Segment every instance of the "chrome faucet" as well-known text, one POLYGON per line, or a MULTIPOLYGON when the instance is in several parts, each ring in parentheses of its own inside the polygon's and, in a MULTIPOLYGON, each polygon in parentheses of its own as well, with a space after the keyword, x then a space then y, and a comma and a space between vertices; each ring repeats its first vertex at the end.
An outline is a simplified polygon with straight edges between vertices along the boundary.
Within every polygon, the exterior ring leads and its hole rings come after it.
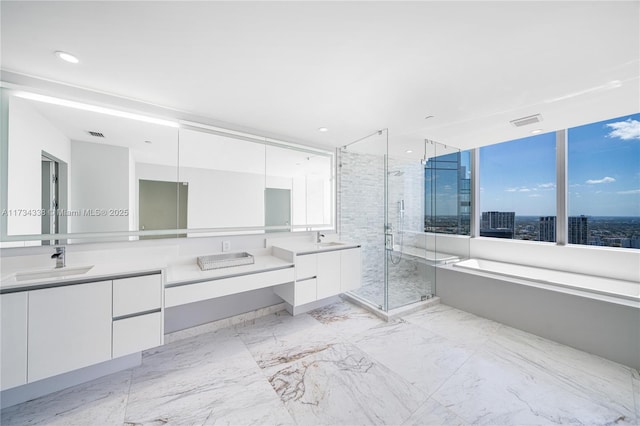
POLYGON ((55 247, 56 252, 51 256, 52 259, 56 258, 56 264, 55 268, 62 268, 66 266, 65 250, 65 246, 57 246, 59 247, 55 247))
POLYGON ((317 233, 316 242, 317 244, 322 243, 322 239, 320 239, 326 236, 318 231, 317 233))

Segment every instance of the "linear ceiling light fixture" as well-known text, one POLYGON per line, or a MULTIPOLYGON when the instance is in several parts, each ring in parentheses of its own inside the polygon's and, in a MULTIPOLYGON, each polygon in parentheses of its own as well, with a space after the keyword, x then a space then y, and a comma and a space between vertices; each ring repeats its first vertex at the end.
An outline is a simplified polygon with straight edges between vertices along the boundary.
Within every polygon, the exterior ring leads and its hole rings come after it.
POLYGON ((124 118, 170 127, 178 128, 179 124, 173 121, 152 117, 142 115, 89 104, 52 97, 28 92, 18 92, 15 96, 25 99, 73 108, 93 112, 124 118))

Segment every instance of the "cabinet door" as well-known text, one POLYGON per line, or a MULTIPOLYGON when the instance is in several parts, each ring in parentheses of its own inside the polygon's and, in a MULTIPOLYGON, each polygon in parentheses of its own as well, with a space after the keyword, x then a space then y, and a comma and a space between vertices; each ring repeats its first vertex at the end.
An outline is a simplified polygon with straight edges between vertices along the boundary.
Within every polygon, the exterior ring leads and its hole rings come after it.
POLYGON ((31 382, 111 359, 112 281, 100 282, 29 291, 28 328, 28 381, 31 382))
POLYGON ((361 252, 360 248, 355 248, 341 251, 341 292, 345 292, 359 288, 361 285, 361 273, 362 268, 361 261, 361 252))
POLYGON ((330 252, 319 253, 317 256, 317 298, 318 300, 339 294, 341 291, 341 256, 340 251, 332 251, 330 252))
POLYGON ((25 384, 27 381, 27 292, 20 292, 0 295, 0 307, 1 311, 0 326, 1 339, 0 344, 0 389, 2 390, 25 384))

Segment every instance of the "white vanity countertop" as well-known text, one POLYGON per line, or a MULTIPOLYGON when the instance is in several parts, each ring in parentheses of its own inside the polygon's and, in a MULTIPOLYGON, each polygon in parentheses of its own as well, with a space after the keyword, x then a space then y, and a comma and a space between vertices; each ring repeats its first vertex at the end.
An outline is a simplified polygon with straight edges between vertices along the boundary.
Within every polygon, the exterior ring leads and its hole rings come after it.
POLYGON ((337 241, 333 241, 331 242, 322 243, 308 242, 293 242, 277 243, 273 244, 273 247, 288 251, 295 255, 317 253, 331 251, 350 249, 360 247, 359 244, 337 241))
MULTIPOLYGON (((156 272, 160 272, 167 267, 165 263, 146 261, 142 262, 138 261, 134 262, 127 262, 96 264, 87 272, 81 274, 63 275, 55 277, 40 278, 20 281, 16 280, 16 273, 25 272, 32 273, 42 271, 53 271, 58 272, 54 267, 36 267, 20 270, 10 270, 3 268, 0 283, 0 291, 4 292, 15 291, 21 291, 33 289, 44 288, 83 282, 96 281, 103 279, 108 279, 146 274, 156 272)), ((71 270, 92 265, 88 264, 73 264, 68 264, 64 269, 71 270)))
POLYGON ((196 257, 189 257, 169 266, 166 271, 166 286, 170 287, 182 284, 200 282, 234 276, 243 275, 293 267, 293 263, 288 262, 270 254, 263 254, 264 249, 258 252, 249 250, 247 252, 254 255, 254 263, 252 264, 202 271, 197 264, 196 257))

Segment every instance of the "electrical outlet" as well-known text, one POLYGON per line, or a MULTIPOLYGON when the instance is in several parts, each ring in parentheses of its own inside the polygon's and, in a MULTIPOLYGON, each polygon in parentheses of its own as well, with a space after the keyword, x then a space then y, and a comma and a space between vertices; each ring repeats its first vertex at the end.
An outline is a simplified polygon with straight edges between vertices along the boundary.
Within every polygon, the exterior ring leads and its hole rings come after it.
POLYGON ((222 244, 222 250, 223 252, 227 252, 231 250, 231 245, 230 241, 223 241, 222 244))

